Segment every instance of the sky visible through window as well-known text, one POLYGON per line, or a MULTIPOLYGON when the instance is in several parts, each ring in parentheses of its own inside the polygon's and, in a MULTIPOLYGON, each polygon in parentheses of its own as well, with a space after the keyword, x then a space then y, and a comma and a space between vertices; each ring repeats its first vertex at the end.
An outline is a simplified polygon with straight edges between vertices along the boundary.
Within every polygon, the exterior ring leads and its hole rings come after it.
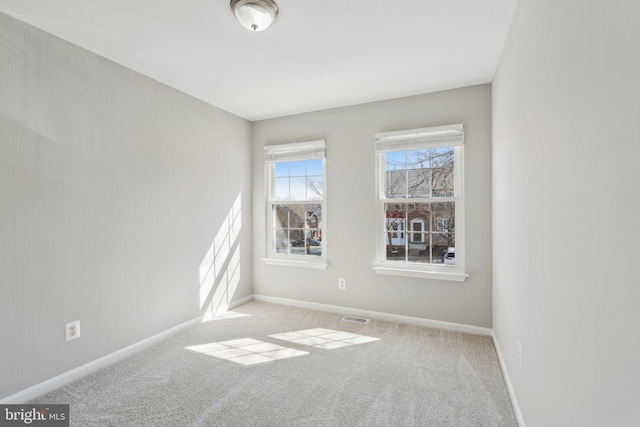
POLYGON ((280 201, 288 201, 321 200, 323 196, 322 186, 323 182, 323 168, 321 159, 278 163, 275 164, 275 190, 274 199, 280 201))

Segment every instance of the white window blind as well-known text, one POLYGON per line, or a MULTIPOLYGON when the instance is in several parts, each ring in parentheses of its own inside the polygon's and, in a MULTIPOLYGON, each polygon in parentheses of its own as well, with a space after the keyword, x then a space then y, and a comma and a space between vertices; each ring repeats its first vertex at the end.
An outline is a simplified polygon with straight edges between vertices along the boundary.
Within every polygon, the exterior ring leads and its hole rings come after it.
POLYGON ((326 145, 325 140, 317 140, 315 141, 310 141, 294 143, 273 145, 264 147, 265 163, 270 164, 293 161, 319 159, 324 159, 326 154, 326 145))
POLYGON ((386 151, 398 151, 414 149, 442 147, 449 146, 460 146, 464 144, 464 133, 463 124, 449 125, 415 129, 392 132, 388 132, 375 134, 375 144, 377 152, 386 151))

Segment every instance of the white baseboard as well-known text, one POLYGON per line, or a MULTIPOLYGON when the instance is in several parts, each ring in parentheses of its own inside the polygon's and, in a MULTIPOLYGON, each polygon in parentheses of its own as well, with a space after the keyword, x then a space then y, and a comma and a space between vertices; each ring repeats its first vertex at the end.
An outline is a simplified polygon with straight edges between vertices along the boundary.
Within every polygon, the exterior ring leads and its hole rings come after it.
POLYGON ((517 422, 519 427, 526 427, 515 393, 515 391, 512 385, 500 347, 497 339, 493 330, 491 334, 494 344, 501 369, 507 388, 517 422))
POLYGON ((244 304, 252 300, 254 296, 253 295, 249 295, 236 301, 229 303, 228 309, 232 309, 239 306, 244 304))
POLYGON ((0 404, 22 404, 63 386, 73 381, 105 367, 119 361, 155 344, 160 342, 177 333, 195 324, 201 322, 202 316, 183 323, 119 350, 40 383, 14 394, 0 400, 0 404))
MULTIPOLYGON (((150 346, 160 342, 181 331, 189 327, 202 321, 202 316, 183 323, 160 333, 112 353, 76 368, 0 400, 0 404, 18 404, 27 402, 73 381, 112 364, 132 355, 150 346)), ((250 295, 229 304, 228 309, 236 307, 252 300, 254 295, 250 295)))
POLYGON ((478 335, 491 336, 492 332, 490 328, 481 327, 415 317, 351 308, 297 300, 254 294, 253 299, 260 301, 292 306, 347 315, 354 315, 399 323, 413 324, 414 325, 447 330, 468 333, 478 335))

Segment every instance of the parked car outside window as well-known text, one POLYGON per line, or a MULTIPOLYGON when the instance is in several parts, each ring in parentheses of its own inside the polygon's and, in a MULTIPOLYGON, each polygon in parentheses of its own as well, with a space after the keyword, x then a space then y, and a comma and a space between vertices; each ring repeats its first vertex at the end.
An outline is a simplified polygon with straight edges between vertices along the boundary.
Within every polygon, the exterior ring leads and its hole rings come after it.
POLYGON ((455 265, 455 247, 448 247, 448 248, 444 253, 444 257, 443 255, 444 260, 444 264, 449 265, 455 265))

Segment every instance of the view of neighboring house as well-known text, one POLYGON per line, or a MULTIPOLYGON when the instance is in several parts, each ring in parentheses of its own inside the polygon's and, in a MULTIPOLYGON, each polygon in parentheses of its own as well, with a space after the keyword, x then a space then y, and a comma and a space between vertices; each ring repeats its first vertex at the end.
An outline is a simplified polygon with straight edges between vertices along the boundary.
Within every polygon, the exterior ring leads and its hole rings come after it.
POLYGON ((455 247, 455 205, 450 197, 454 196, 453 150, 448 148, 439 149, 400 151, 388 153, 386 159, 385 188, 386 202, 384 202, 386 234, 387 260, 401 260, 432 263, 443 263, 445 255, 449 249, 455 247))
POLYGON ((453 203, 426 203, 386 204, 386 227, 388 231, 386 238, 387 254, 388 259, 403 258, 407 254, 409 260, 437 263, 443 262, 443 255, 451 247, 455 247, 455 209, 453 203), (432 259, 428 259, 431 253, 432 259))
POLYGON ((276 206, 276 251, 282 253, 317 255, 322 255, 322 250, 321 244, 322 238, 322 210, 321 205, 317 204, 310 205, 296 204, 288 204, 276 206))

